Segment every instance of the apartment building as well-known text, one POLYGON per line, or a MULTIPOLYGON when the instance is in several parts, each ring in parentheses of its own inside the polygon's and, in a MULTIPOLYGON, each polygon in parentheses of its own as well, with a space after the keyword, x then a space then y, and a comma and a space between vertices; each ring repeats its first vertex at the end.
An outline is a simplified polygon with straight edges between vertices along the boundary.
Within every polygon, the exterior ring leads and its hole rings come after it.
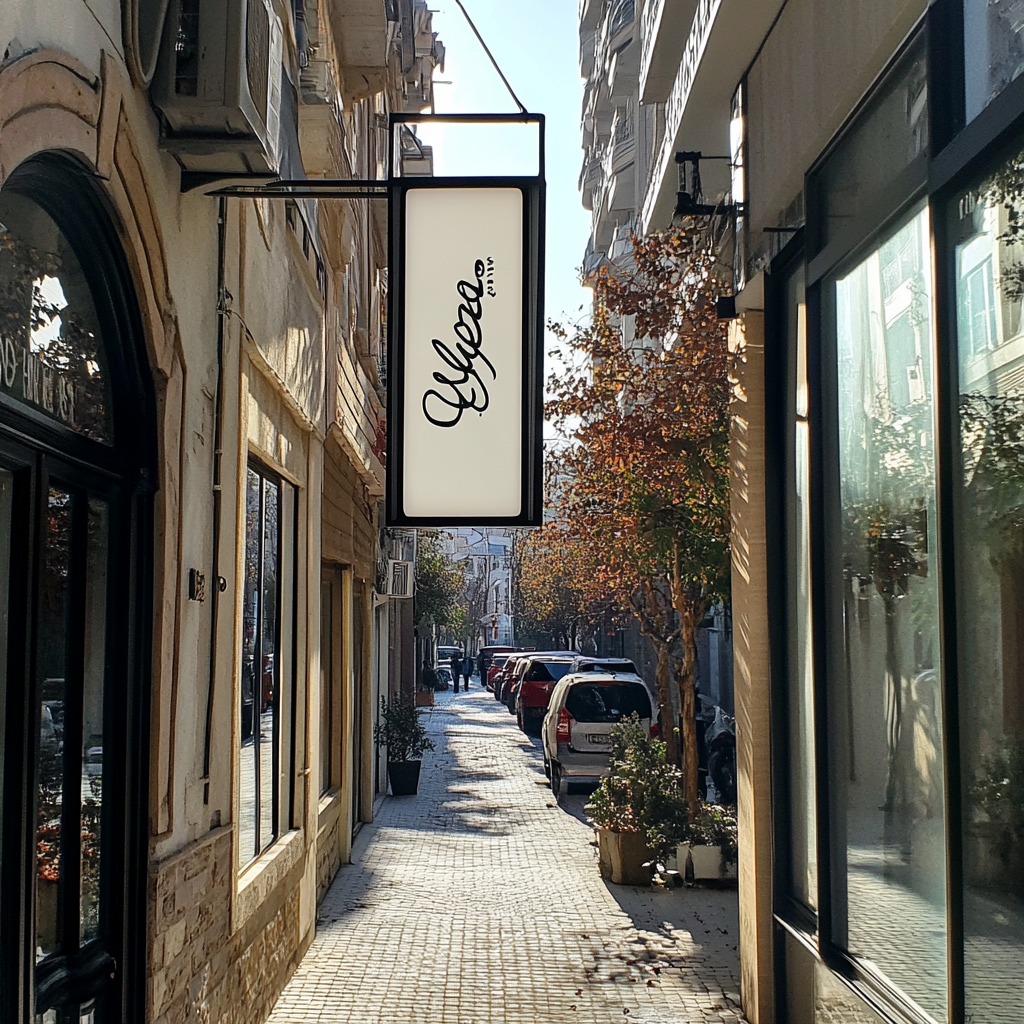
POLYGON ((698 197, 681 195, 676 154, 698 152, 704 204, 736 204, 732 340, 739 357, 732 432, 733 604, 740 807, 740 938, 744 1009, 751 1022, 1009 1022, 1024 995, 1021 868, 1022 682, 1019 651, 1022 466, 1016 440, 1021 418, 1020 176, 1024 134, 1022 4, 952 0, 877 2, 648 0, 640 6, 639 100, 661 132, 637 208, 641 230, 661 228, 698 197))
POLYGON ((0 820, 0 1015, 6 1021, 257 1021, 264 1017, 314 933, 316 899, 348 851, 353 828, 373 812, 372 696, 388 609, 373 606, 377 499, 381 492, 381 323, 386 274, 381 211, 371 204, 211 196, 218 182, 380 174, 387 112, 430 107, 432 68, 444 57, 422 0, 100 2, 13 0, 0 6, 0 509, 2 816, 0 820))

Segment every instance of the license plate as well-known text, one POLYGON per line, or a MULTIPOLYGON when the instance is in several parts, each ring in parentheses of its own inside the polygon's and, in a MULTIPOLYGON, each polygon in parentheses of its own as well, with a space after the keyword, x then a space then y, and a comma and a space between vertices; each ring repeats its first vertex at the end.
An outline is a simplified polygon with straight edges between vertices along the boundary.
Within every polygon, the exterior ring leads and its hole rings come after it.
POLYGON ((594 746, 611 747, 611 737, 607 734, 590 734, 586 736, 587 742, 594 746))

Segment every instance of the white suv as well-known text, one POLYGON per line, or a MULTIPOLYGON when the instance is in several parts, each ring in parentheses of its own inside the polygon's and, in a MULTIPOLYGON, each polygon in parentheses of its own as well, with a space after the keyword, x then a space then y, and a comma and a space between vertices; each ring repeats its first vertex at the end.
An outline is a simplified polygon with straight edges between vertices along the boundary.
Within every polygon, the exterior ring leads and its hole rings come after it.
POLYGON ((542 742, 545 772, 550 779, 552 791, 558 799, 569 782, 597 782, 610 772, 611 728, 635 712, 644 727, 652 731, 657 729, 657 705, 649 689, 639 676, 632 672, 620 674, 590 671, 565 675, 555 686, 542 727, 542 742))

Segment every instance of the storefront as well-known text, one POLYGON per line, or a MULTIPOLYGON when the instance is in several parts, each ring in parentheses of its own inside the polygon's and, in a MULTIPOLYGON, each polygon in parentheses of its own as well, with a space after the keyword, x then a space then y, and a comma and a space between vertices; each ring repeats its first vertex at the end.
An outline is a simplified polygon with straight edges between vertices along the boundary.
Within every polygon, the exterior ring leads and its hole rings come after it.
POLYGON ((767 514, 768 608, 771 635, 775 1019, 800 1024, 825 1021, 1015 1022, 1024 996, 1024 403, 1024 81, 1017 6, 937 0, 805 177, 805 213, 775 230, 789 240, 772 259, 765 280, 765 505, 767 514))
POLYGON ((54 153, 32 157, 11 172, 0 190, 0 636, 0 1015, 5 1020, 61 1023, 122 1021, 127 1006, 139 1005, 146 940, 146 785, 152 572, 150 568, 155 409, 132 278, 97 179, 73 158, 54 153))

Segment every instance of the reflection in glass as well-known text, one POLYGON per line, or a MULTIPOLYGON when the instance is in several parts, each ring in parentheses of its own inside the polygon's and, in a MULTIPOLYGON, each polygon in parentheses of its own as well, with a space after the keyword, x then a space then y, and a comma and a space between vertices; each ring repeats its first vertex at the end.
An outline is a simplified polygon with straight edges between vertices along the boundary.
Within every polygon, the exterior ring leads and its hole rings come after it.
POLYGON ((62 872, 63 756, 66 664, 73 501, 68 493, 51 487, 44 521, 43 566, 40 589, 36 660, 39 728, 37 755, 36 801, 35 940, 37 960, 59 950, 61 913, 60 882, 62 872))
POLYGON ((971 120, 979 113, 1011 82, 1019 76, 1024 68, 1024 0, 963 0, 965 57, 965 92, 967 121, 971 120))
POLYGON ((103 765, 104 738, 103 729, 105 659, 106 649, 106 619, 109 516, 106 502, 91 498, 88 504, 88 529, 86 559, 85 602, 85 646, 83 664, 83 708, 81 810, 81 855, 80 940, 83 944, 99 934, 100 878, 100 854, 102 837, 103 765))
POLYGON ((944 808, 939 678, 938 607, 935 537, 935 494, 930 250, 928 213, 922 210, 834 286, 838 381, 842 563, 832 567, 840 579, 841 647, 845 671, 832 691, 834 741, 846 756, 832 758, 838 836, 845 832, 846 879, 837 879, 840 894, 845 880, 845 906, 836 906, 836 917, 846 925, 845 944, 852 954, 873 962, 893 983, 939 1021, 946 1017, 944 808))
POLYGON ((963 826, 966 1012, 969 1019, 1000 1023, 1017 1020, 1024 997, 1024 630, 1024 327, 1021 310, 1024 293, 1024 154, 950 203, 949 232, 955 247, 962 463, 961 492, 955 519, 960 731, 963 826))
POLYGON ((31 200, 5 190, 0 196, 0 393, 7 396, 88 437, 108 443, 112 441, 110 393, 100 327, 88 282, 76 255, 54 221, 31 200))
POLYGON ((810 439, 808 418, 807 345, 803 274, 802 268, 792 275, 787 288, 787 335, 792 354, 791 427, 788 487, 793 505, 787 528, 790 633, 788 703, 789 724, 788 765, 790 840, 788 854, 793 894, 812 909, 816 907, 817 872, 813 716, 813 678, 811 658, 810 552, 809 542, 810 516, 810 439))
POLYGON ((258 691, 256 667, 257 629, 259 620, 260 514, 261 480, 257 473, 250 469, 247 474, 246 498, 245 569, 243 596, 243 629, 242 674, 240 685, 241 720, 240 727, 240 792, 238 820, 240 860, 244 864, 258 852, 257 837, 256 721, 258 721, 256 696, 258 691))
POLYGON ((812 228, 810 255, 815 256, 830 243, 842 238, 851 225, 861 219, 875 216, 871 211, 896 179, 905 178, 915 163, 920 169, 922 184, 926 175, 922 158, 929 150, 929 131, 926 51, 923 32, 877 89, 868 105, 831 153, 809 177, 808 199, 812 212, 807 224, 812 228))

